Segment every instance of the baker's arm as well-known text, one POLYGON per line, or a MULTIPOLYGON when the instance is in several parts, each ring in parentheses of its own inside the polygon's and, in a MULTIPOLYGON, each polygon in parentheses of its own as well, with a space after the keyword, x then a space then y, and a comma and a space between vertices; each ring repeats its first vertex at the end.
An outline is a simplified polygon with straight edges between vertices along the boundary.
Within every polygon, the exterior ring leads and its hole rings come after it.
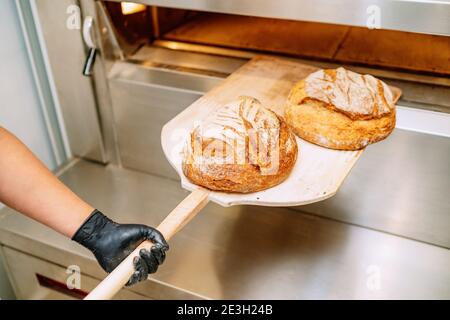
POLYGON ((109 219, 80 198, 55 177, 45 166, 22 142, 5 129, 0 127, 0 201, 10 207, 76 241, 92 251, 103 268, 109 273, 116 266, 144 240, 152 240, 155 244, 152 250, 141 252, 141 256, 135 259, 136 272, 130 280, 130 284, 145 279, 149 273, 153 273, 164 260, 168 246, 162 235, 156 229, 142 225, 131 225, 119 224, 109 219))

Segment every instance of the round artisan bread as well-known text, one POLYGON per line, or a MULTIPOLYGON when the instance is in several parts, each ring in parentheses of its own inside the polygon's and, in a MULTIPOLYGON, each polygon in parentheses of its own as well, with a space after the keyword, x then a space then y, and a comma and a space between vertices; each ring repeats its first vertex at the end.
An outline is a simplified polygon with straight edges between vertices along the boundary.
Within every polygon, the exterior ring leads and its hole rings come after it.
POLYGON ((341 68, 328 70, 320 70, 310 75, 305 79, 299 82, 291 89, 285 110, 285 119, 297 135, 305 140, 324 147, 341 150, 359 150, 370 144, 384 139, 391 133, 395 126, 395 109, 393 93, 386 84, 370 75, 361 75, 341 68))
POLYGON ((290 173, 296 161, 298 151, 295 136, 285 122, 272 111, 262 106, 259 101, 251 97, 241 97, 237 100, 229 103, 219 108, 191 131, 184 152, 182 167, 184 173, 189 180, 194 183, 212 190, 229 192, 248 193, 263 190, 274 186, 285 180, 290 173))

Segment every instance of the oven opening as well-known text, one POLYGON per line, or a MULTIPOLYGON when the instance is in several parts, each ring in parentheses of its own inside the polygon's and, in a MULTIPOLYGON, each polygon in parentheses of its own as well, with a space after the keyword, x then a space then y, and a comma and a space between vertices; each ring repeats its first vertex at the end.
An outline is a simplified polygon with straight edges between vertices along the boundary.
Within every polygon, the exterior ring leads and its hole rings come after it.
POLYGON ((105 6, 122 48, 128 56, 144 45, 161 46, 176 50, 199 51, 207 53, 248 57, 249 53, 273 54, 304 59, 367 67, 445 77, 450 75, 450 37, 385 30, 370 30, 366 28, 302 21, 286 20, 184 10, 150 6, 139 4, 111 2, 105 1, 105 6))

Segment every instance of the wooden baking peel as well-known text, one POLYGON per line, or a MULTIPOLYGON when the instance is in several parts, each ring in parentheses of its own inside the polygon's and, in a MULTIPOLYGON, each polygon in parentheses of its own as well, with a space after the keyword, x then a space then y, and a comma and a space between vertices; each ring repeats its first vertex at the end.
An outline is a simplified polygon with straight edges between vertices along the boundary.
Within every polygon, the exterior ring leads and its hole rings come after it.
MULTIPOLYGON (((335 194, 363 151, 341 151, 324 148, 305 141, 297 137, 299 156, 290 176, 281 184, 263 191, 247 194, 226 193, 206 190, 189 182, 182 172, 181 166, 183 145, 186 137, 196 123, 217 108, 242 95, 255 97, 265 106, 282 116, 284 104, 291 88, 297 82, 318 69, 314 67, 276 58, 260 56, 253 59, 231 75, 221 84, 196 101, 164 126, 161 135, 162 148, 169 162, 179 174, 183 188, 192 191, 165 219, 157 228, 168 240, 186 224, 210 201, 226 206, 246 204, 269 206, 297 206, 325 200, 335 194)), ((88 295, 85 299, 110 299, 124 286, 134 271, 133 258, 139 254, 139 249, 151 249, 152 243, 148 241, 143 243, 112 272, 88 295)), ((396 102, 401 94, 399 89, 392 87, 396 102)))

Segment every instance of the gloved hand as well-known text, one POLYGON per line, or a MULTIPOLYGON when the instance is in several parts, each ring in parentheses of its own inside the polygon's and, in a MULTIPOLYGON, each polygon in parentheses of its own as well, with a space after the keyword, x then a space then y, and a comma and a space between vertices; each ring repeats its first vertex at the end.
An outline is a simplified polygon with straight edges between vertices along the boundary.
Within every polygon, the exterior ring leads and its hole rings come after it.
POLYGON ((99 211, 95 209, 74 235, 72 239, 92 251, 102 268, 109 273, 123 260, 140 244, 145 240, 151 240, 154 244, 150 251, 142 249, 139 256, 135 257, 133 261, 135 267, 135 271, 126 285, 129 286, 141 281, 147 279, 148 275, 157 271, 159 265, 163 263, 165 259, 166 253, 169 247, 163 236, 158 230, 144 225, 134 224, 118 224, 108 218, 99 211))

